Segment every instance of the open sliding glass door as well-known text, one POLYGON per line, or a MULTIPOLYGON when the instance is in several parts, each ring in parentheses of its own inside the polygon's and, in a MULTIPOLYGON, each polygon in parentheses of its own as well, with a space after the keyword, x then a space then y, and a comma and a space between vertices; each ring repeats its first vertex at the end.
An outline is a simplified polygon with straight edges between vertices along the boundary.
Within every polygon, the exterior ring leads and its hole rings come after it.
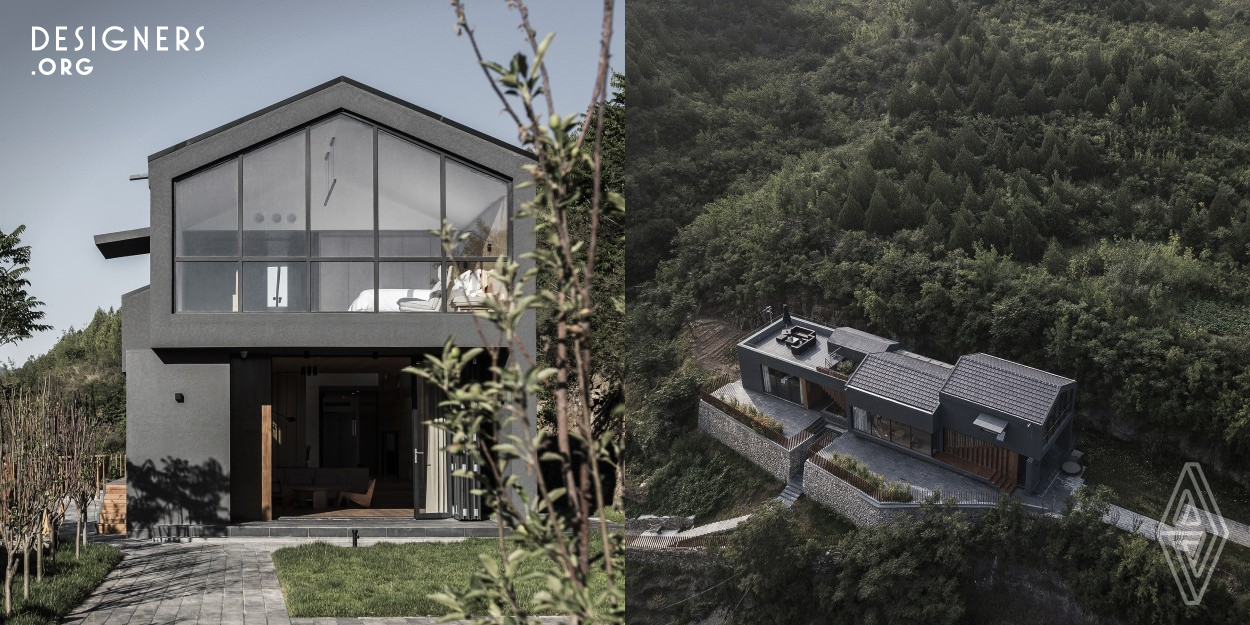
POLYGON ((454 471, 476 471, 477 467, 471 465, 467 454, 449 454, 447 448, 451 441, 451 434, 438 427, 442 420, 439 404, 441 394, 436 387, 423 380, 415 379, 414 384, 412 419, 413 424, 414 500, 414 518, 441 518, 452 517, 458 520, 478 520, 483 518, 481 496, 471 493, 476 487, 476 479, 451 476, 454 471))

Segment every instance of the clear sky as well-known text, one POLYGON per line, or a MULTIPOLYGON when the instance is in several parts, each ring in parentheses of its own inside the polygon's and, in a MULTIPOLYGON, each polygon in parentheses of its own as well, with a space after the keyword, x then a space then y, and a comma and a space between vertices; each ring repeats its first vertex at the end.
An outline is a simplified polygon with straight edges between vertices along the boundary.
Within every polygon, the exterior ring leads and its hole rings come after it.
MULTIPOLYGON (((454 13, 446 0, 332 2, 327 0, 147 0, 6 0, 0 11, 0 166, 0 230, 26 224, 23 243, 32 246, 31 293, 45 303, 46 321, 55 329, 0 349, 0 361, 20 363, 49 349, 66 329, 85 327, 97 308, 120 307, 121 294, 148 284, 149 262, 147 255, 105 261, 93 245, 93 235, 149 226, 149 199, 146 181, 129 182, 129 175, 147 172, 147 156, 343 74, 515 145, 515 130, 476 64, 467 38, 454 36, 454 13), (201 51, 155 51, 157 26, 188 27, 192 49, 199 44, 193 32, 203 25, 201 51), (32 75, 42 59, 91 59, 89 75, 32 75), (55 35, 55 26, 67 26, 65 50, 31 51, 34 25, 55 35), (127 39, 125 51, 105 51, 99 36, 109 26, 121 26, 108 39, 127 39), (150 30, 149 51, 134 51, 133 28, 150 30), (86 47, 76 52, 75 29, 81 25, 86 47), (90 27, 97 26, 96 51, 90 51, 90 27)), ((589 99, 600 35, 601 3, 580 0, 531 0, 530 13, 538 34, 557 33, 548 57, 557 108, 566 115, 584 109, 589 99)), ((467 0, 468 11, 487 59, 504 62, 526 45, 504 0, 467 0)), ((624 71, 624 1, 617 0, 612 69, 624 71)))

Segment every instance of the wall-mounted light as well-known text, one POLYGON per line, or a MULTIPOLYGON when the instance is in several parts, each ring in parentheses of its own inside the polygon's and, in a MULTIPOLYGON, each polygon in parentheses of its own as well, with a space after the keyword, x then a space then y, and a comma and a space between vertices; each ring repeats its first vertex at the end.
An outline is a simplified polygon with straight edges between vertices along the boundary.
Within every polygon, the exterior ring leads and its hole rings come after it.
POLYGON ((185 398, 184 399, 184 394, 180 392, 176 392, 174 395, 174 398, 177 403, 183 403, 185 398))

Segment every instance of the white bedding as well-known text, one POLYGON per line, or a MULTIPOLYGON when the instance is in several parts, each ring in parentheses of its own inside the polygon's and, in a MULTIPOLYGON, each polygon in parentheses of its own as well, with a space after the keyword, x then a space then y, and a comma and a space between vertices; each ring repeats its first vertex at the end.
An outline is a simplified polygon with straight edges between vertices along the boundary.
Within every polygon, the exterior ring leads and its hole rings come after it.
MULTIPOLYGON (((379 297, 379 311, 384 312, 401 312, 397 301, 405 298, 414 298, 420 300, 428 300, 433 296, 437 297, 434 289, 381 289, 378 291, 379 297)), ((374 289, 366 289, 360 293, 356 299, 349 306, 348 311, 355 312, 366 312, 373 311, 374 289)))

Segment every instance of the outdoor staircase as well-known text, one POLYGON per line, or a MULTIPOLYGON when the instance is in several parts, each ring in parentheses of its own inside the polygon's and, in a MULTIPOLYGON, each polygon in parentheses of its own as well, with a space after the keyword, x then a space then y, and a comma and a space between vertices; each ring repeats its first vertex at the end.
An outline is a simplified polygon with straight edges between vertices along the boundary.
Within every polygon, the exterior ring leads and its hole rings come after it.
POLYGON ((123 534, 127 533, 126 520, 126 483, 124 478, 107 483, 104 488, 104 494, 98 517, 97 532, 101 534, 123 534))
POLYGON ((785 488, 776 500, 782 503, 787 508, 791 507, 803 492, 803 477, 801 472, 791 476, 785 488))

